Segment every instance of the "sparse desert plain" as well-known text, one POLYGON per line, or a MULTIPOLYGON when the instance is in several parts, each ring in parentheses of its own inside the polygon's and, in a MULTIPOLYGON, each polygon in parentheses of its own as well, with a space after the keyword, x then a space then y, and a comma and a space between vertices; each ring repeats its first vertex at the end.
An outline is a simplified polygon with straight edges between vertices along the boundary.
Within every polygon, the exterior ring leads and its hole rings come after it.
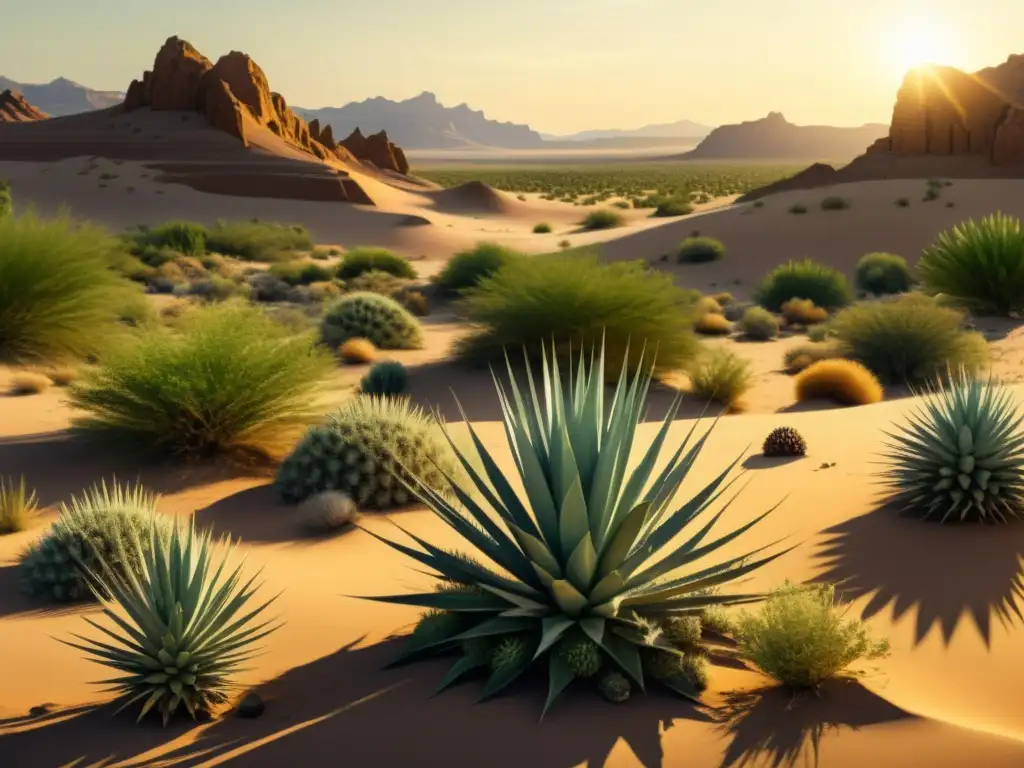
POLYGON ((1024 84, 1020 58, 970 77, 954 70, 912 71, 897 97, 890 134, 842 169, 765 162, 608 159, 544 164, 410 158, 382 132, 341 137, 296 115, 251 58, 235 51, 214 62, 172 37, 118 106, 54 118, 9 94, 0 128, 0 428, 0 764, 19 768, 173 766, 494 766, 504 768, 785 766, 1024 766, 1024 440, 1020 429, 1024 391, 1024 172, 1016 109, 976 84, 985 77, 1024 84))

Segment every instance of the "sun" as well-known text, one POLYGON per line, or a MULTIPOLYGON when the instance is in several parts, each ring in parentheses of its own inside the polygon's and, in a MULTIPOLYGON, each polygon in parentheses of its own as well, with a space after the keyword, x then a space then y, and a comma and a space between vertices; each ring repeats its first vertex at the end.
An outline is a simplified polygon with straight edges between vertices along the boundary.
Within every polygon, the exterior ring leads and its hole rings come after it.
POLYGON ((887 65, 904 72, 918 66, 929 64, 948 64, 952 53, 953 37, 951 29, 946 25, 936 20, 928 20, 902 24, 888 28, 884 54, 887 65))

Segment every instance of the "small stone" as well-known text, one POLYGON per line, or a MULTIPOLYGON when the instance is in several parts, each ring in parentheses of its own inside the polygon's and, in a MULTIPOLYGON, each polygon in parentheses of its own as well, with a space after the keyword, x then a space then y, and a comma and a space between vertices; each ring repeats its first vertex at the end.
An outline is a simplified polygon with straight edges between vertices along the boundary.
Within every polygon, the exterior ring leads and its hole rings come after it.
POLYGON ((256 718, 263 714, 265 707, 265 703, 261 696, 255 692, 249 692, 243 698, 237 708, 236 712, 239 717, 248 718, 256 718))

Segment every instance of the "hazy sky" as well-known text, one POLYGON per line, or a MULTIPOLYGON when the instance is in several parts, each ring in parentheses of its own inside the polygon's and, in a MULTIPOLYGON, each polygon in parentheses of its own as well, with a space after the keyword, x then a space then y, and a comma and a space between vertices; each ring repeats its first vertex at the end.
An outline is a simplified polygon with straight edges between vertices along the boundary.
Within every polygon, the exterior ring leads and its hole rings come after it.
POLYGON ((525 122, 544 132, 568 132, 590 128, 627 128, 685 118, 714 125, 751 119, 779 110, 795 123, 850 125, 889 120, 895 92, 907 67, 923 58, 972 70, 1004 61, 1010 52, 1024 52, 1024 0, 288 0, 0 0, 4 6, 0 39, 0 73, 20 82, 46 82, 60 75, 97 89, 121 90, 151 64, 159 45, 172 34, 185 38, 212 60, 234 48, 252 55, 289 103, 306 107, 335 106, 373 96, 402 99, 430 89, 447 105, 465 102, 495 119, 525 122))

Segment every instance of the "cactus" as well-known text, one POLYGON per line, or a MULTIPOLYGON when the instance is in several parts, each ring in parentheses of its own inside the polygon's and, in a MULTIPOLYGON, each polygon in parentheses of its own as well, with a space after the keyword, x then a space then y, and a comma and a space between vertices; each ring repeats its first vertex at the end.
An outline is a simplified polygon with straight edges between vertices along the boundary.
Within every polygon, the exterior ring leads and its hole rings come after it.
POLYGON ((360 390, 363 394, 390 396, 401 394, 407 387, 407 375, 405 367, 401 363, 393 361, 384 361, 374 365, 361 381, 360 390))
POLYGON ((559 644, 558 651, 562 656, 575 677, 582 678, 589 678, 595 676, 600 670, 602 666, 602 655, 600 647, 589 638, 582 635, 565 635, 559 644))
POLYGON ((492 670, 496 671, 507 672, 521 665, 528 659, 530 654, 522 637, 516 636, 510 636, 502 640, 494 649, 491 654, 490 663, 492 670))
POLYGON ((26 551, 20 563, 19 573, 23 588, 28 594, 57 602, 70 602, 94 599, 82 566, 96 573, 101 571, 101 558, 113 572, 126 576, 130 573, 140 575, 141 562, 138 548, 132 546, 135 537, 144 548, 151 540, 151 526, 157 525, 158 535, 167 536, 171 530, 170 520, 155 513, 156 497, 139 486, 114 486, 110 488, 104 483, 60 506, 58 518, 46 535, 26 551))
POLYGON ((599 682, 599 692, 609 701, 615 703, 623 703, 629 699, 631 691, 631 686, 629 681, 625 676, 618 672, 613 671, 604 675, 599 682))
POLYGON ((437 491, 444 491, 449 487, 444 475, 451 477, 455 470, 454 456, 433 418, 404 399, 381 397, 357 396, 331 415, 325 425, 313 427, 280 467, 275 483, 280 496, 289 503, 300 502, 321 491, 336 490, 348 494, 361 509, 384 510, 408 505, 416 501, 402 481, 411 482, 410 473, 437 491))
POLYGON ((356 506, 350 497, 343 493, 336 491, 324 491, 309 498, 302 504, 303 521, 307 529, 313 533, 328 533, 351 525, 356 519, 358 515, 356 506))
POLYGON ((763 455, 767 457, 779 457, 802 456, 806 455, 807 447, 805 440, 796 430, 790 427, 779 427, 772 430, 765 440, 763 446, 763 455))
POLYGON ((380 349, 419 349, 423 343, 422 329, 417 319, 394 299, 372 292, 354 292, 343 297, 328 310, 322 321, 321 334, 323 341, 334 348, 350 338, 361 337, 369 339, 380 349))

